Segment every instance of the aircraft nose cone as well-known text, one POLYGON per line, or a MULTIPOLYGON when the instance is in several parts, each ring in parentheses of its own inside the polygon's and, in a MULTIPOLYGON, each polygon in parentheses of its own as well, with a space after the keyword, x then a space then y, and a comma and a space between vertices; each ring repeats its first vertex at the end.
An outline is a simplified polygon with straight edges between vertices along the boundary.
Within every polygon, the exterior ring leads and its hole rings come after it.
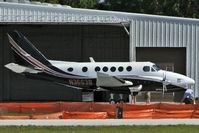
POLYGON ((195 80, 191 79, 193 78, 186 77, 184 80, 186 85, 194 85, 195 84, 195 80))
POLYGON ((188 84, 192 84, 191 85, 195 84, 195 80, 194 80, 190 78, 189 77, 188 84))

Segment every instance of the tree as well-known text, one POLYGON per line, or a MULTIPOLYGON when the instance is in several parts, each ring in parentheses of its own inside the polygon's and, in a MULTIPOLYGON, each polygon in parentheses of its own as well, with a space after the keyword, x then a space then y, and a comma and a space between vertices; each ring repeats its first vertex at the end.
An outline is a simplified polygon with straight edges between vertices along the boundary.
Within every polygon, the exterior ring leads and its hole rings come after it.
POLYGON ((140 13, 151 14, 162 15, 173 16, 186 17, 199 18, 199 0, 105 0, 105 2, 103 3, 98 4, 97 7, 98 9, 107 10, 120 11, 129 12, 140 13))
POLYGON ((98 2, 101 0, 39 0, 37 1, 53 3, 58 3, 64 5, 68 5, 72 7, 81 8, 97 9, 102 10, 122 11, 123 12, 143 13, 148 14, 162 15, 173 16, 186 17, 199 18, 199 0, 104 0, 104 2, 98 2))
POLYGON ((92 9, 95 8, 98 2, 98 0, 37 0, 37 1, 50 3, 55 4, 68 5, 75 8, 88 8, 92 9))
POLYGON ((79 5, 80 8, 88 8, 92 9, 96 7, 97 3, 98 3, 97 0, 80 0, 79 5))
POLYGON ((58 0, 36 0, 41 2, 44 3, 44 2, 47 3, 58 4, 58 0))

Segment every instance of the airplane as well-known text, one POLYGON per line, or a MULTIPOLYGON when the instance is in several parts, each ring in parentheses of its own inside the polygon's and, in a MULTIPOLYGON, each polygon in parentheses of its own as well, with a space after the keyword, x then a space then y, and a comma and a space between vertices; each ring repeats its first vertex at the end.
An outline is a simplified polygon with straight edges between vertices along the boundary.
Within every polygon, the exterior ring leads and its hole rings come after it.
POLYGON ((89 91, 110 91, 111 93, 126 94, 130 94, 135 95, 141 91, 156 91, 162 89, 163 93, 167 91, 179 91, 188 89, 191 86, 195 84, 194 80, 186 76, 176 73, 168 71, 162 70, 154 63, 150 62, 97 62, 90 56, 90 62, 76 62, 62 61, 50 60, 45 57, 23 34, 17 31, 14 31, 7 34, 11 47, 15 54, 16 59, 16 63, 10 63, 4 66, 16 73, 22 74, 29 78, 45 80, 63 85, 72 87, 76 89, 81 89, 89 91))

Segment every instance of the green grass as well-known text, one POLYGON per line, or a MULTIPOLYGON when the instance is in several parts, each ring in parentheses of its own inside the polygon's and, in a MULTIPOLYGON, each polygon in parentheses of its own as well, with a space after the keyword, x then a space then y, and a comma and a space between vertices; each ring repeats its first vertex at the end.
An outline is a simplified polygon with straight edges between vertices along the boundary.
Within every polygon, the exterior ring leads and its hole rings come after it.
POLYGON ((95 126, 90 126, 66 127, 59 126, 57 127, 47 127, 29 126, 4 126, 0 127, 0 133, 198 133, 199 131, 199 126, 190 126, 180 125, 178 126, 99 126, 93 127, 95 126))

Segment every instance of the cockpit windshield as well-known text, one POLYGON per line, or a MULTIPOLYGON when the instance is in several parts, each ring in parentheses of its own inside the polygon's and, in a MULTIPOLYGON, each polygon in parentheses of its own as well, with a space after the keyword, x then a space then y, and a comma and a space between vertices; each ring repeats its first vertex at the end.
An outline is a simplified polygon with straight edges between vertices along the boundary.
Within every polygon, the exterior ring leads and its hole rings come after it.
POLYGON ((157 71, 162 70, 156 65, 151 66, 157 71))

